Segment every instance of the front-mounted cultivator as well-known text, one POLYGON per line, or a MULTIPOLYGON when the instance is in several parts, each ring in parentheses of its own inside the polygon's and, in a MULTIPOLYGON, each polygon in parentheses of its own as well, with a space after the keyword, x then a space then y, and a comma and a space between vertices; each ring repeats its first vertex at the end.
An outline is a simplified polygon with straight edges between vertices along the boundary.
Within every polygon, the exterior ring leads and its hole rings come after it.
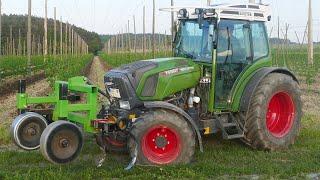
MULTIPOLYGON (((44 97, 31 97, 26 94, 26 83, 23 79, 19 81, 19 88, 17 96, 17 105, 20 115, 16 117, 11 126, 11 134, 16 144, 21 148, 27 150, 34 150, 39 148, 46 159, 54 163, 61 164, 70 162, 78 156, 83 146, 83 132, 94 134, 100 146, 106 151, 107 146, 106 141, 108 144, 115 142, 119 150, 126 148, 126 144, 121 144, 121 141, 113 140, 112 136, 105 137, 103 133, 105 125, 118 123, 115 118, 111 117, 106 119, 97 119, 104 115, 104 106, 98 115, 98 94, 105 96, 108 95, 94 85, 85 77, 80 76, 69 79, 68 82, 60 81, 56 81, 54 87, 54 91, 51 95, 44 97)), ((126 128, 123 124, 122 129, 126 128)))

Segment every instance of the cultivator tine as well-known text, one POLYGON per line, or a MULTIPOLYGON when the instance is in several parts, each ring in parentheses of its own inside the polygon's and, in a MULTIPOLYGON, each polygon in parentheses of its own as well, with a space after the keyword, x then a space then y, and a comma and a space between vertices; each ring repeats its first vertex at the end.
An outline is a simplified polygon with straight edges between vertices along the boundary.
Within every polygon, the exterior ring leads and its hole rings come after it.
POLYGON ((106 145, 103 143, 102 138, 102 137, 98 135, 96 135, 96 139, 97 143, 98 144, 100 149, 102 150, 103 154, 102 158, 98 161, 97 166, 98 168, 102 166, 105 161, 107 153, 106 152, 106 145))
POLYGON ((106 157, 106 153, 104 149, 102 148, 100 148, 103 152, 104 155, 103 156, 98 162, 97 166, 98 168, 102 166, 105 161, 106 157))
POLYGON ((137 159, 138 151, 138 145, 136 140, 134 136, 130 134, 130 135, 133 139, 135 144, 134 155, 131 160, 127 167, 126 166, 125 170, 130 170, 135 164, 137 159))

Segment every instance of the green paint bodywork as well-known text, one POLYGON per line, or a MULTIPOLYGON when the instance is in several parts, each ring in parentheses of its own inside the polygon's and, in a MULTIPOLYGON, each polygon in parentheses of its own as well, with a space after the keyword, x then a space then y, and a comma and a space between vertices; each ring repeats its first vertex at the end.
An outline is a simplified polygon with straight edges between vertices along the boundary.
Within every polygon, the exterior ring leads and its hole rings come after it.
POLYGON ((147 60, 150 61, 155 61, 158 65, 157 67, 145 73, 142 77, 136 90, 136 92, 140 100, 145 101, 160 101, 169 96, 173 94, 192 87, 195 87, 198 83, 201 75, 200 66, 191 60, 189 59, 176 57, 174 58, 166 58, 147 60), (159 74, 158 81, 155 94, 149 97, 145 97, 141 95, 144 88, 145 83, 148 77, 159 74), (170 70, 174 73, 165 74, 165 72, 170 70))
POLYGON ((231 94, 232 96, 230 97, 227 110, 234 112, 238 112, 240 108, 240 103, 242 95, 244 91, 250 80, 257 71, 264 67, 271 67, 272 65, 271 57, 269 56, 262 59, 260 59, 254 62, 245 69, 243 71, 237 79, 233 88, 232 89, 231 94))
MULTIPOLYGON (((202 73, 201 70, 204 66, 212 68, 211 88, 210 92, 208 108, 209 112, 216 112, 218 113, 224 111, 239 112, 241 98, 244 90, 252 76, 260 69, 264 67, 272 67, 271 56, 266 57, 255 61, 247 66, 240 74, 235 82, 225 106, 215 107, 215 93, 216 89, 215 85, 216 75, 216 66, 217 68, 216 58, 214 58, 211 64, 192 61, 191 59, 177 57, 147 60, 157 62, 158 66, 155 68, 143 74, 143 75, 136 90, 139 99, 143 101, 160 101, 169 96, 173 94, 189 88, 196 87, 198 84, 202 73), (158 82, 157 84, 155 96, 145 97, 141 95, 146 81, 149 77, 156 74, 159 74, 158 82), (173 73, 169 75, 164 75, 164 72, 175 69, 180 68, 184 68, 187 67, 192 67, 192 69, 185 71, 173 73)), ((216 57, 216 49, 213 52, 213 57, 216 57)))
POLYGON ((17 93, 17 109, 22 110, 27 109, 29 105, 34 104, 47 104, 54 105, 52 121, 62 120, 65 119, 75 123, 81 124, 86 132, 95 133, 96 129, 91 126, 91 121, 97 118, 97 114, 98 104, 97 100, 98 96, 98 89, 96 86, 87 84, 87 78, 81 76, 69 78, 68 82, 60 81, 56 81, 54 87, 54 92, 50 95, 46 97, 30 97, 25 93, 17 93), (67 100, 60 100, 59 90, 60 84, 64 84, 68 85, 69 92, 85 94, 86 100, 84 104, 77 104, 71 103, 67 100))

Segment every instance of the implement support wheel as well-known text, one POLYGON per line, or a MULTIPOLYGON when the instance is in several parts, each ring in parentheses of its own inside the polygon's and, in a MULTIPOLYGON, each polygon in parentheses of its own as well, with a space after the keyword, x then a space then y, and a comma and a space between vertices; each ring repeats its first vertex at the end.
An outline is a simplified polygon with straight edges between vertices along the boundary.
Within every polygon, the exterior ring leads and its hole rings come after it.
POLYGON ((25 150, 34 150, 39 148, 40 146, 40 138, 42 133, 47 126, 48 125, 47 121, 44 117, 39 114, 32 112, 27 112, 16 117, 13 122, 10 129, 11 133, 11 135, 15 143, 16 144, 21 148, 25 150))
POLYGON ((83 135, 79 127, 72 123, 65 121, 60 121, 54 122, 47 127, 43 133, 40 140, 40 150, 43 156, 49 161, 56 164, 63 164, 71 162, 76 159, 79 155, 82 149, 83 143, 83 135))

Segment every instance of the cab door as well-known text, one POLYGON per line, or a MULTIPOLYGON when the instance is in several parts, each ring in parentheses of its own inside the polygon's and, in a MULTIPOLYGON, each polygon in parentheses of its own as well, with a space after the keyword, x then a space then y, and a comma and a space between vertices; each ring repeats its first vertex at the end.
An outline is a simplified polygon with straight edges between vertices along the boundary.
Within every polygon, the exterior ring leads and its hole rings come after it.
POLYGON ((218 26, 217 49, 216 55, 215 90, 215 98, 214 109, 226 109, 231 100, 231 91, 237 79, 242 72, 251 64, 253 55, 252 50, 250 31, 250 25, 248 21, 238 20, 221 20, 218 26))

